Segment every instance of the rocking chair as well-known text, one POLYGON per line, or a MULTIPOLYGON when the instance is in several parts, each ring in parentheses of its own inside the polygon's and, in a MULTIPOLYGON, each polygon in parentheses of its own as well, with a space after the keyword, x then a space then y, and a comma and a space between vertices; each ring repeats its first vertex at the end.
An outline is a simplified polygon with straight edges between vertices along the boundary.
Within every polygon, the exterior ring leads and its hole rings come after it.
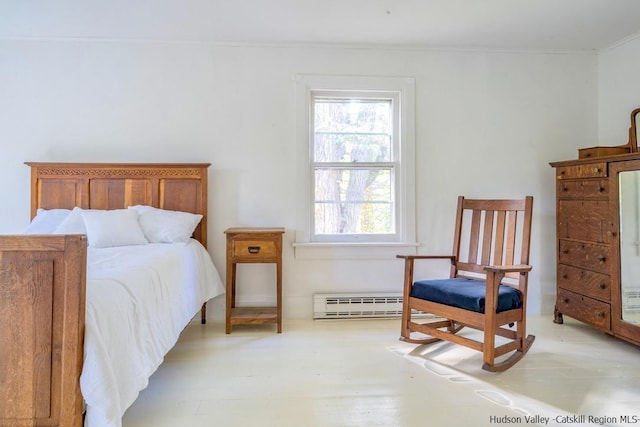
POLYGON ((526 334, 526 311, 528 272, 533 268, 529 264, 530 233, 533 199, 530 195, 521 200, 470 200, 460 196, 458 200, 453 249, 453 255, 397 255, 405 261, 401 341, 424 344, 445 340, 483 352, 483 369, 490 371, 505 371, 525 356, 536 336, 526 334), (450 278, 414 281, 414 261, 425 259, 449 259, 451 263, 450 278), (482 341, 456 334, 466 326, 484 332, 482 341), (411 317, 414 310, 435 315, 438 320, 419 323, 411 317), (507 338, 497 345, 496 336, 507 338), (497 363, 496 358, 513 353, 497 363), (418 338, 413 333, 422 334, 418 338))

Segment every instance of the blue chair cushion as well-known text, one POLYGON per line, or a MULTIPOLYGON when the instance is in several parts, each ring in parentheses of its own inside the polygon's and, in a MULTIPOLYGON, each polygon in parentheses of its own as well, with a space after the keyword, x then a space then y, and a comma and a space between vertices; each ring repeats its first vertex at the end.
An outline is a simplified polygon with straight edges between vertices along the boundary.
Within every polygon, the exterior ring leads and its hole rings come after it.
MULTIPOLYGON (((486 288, 485 281, 462 278, 454 278, 450 279, 424 280, 414 282, 410 296, 417 298, 460 308, 480 313, 484 313, 485 309, 485 296, 486 288)), ((498 306, 496 312, 501 312, 522 307, 522 300, 520 291, 505 285, 500 285, 498 293, 498 306)))

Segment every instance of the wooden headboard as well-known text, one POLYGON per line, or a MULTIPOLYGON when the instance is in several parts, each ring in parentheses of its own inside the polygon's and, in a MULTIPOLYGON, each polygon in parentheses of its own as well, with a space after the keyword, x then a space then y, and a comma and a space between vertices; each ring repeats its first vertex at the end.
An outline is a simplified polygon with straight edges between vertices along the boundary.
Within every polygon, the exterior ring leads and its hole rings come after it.
POLYGON ((148 205, 164 209, 194 213, 204 215, 193 237, 207 247, 207 191, 208 163, 57 163, 25 162, 31 169, 31 218, 34 217, 38 208, 50 209, 79 207, 85 209, 120 209, 135 205, 148 205))

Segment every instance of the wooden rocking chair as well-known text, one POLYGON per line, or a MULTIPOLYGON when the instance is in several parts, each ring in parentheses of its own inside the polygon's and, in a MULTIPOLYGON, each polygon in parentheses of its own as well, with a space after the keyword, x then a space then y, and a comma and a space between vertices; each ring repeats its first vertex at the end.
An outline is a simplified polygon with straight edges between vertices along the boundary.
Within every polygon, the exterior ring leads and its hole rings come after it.
POLYGON ((483 352, 483 369, 490 371, 503 371, 511 367, 526 354, 536 336, 526 334, 526 309, 528 273, 532 268, 529 264, 530 233, 533 199, 530 195, 521 200, 470 200, 460 196, 458 200, 453 249, 453 255, 397 255, 405 261, 401 341, 424 344, 445 340, 483 352), (451 259, 450 278, 414 281, 414 261, 420 259, 451 259), (412 310, 429 313, 445 319, 421 323, 412 320, 412 310), (479 341, 456 334, 466 326, 483 332, 483 340, 479 341), (496 336, 506 338, 506 343, 496 344, 496 336), (511 352, 510 356, 497 363, 495 359, 511 352), (425 334, 416 338, 412 333, 425 334))

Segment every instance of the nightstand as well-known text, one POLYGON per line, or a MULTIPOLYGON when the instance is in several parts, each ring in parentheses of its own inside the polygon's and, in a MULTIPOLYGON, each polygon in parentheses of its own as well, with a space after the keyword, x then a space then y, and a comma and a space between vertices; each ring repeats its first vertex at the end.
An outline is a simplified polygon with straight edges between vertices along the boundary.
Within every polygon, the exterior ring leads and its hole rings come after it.
POLYGON ((230 333, 233 325, 248 324, 261 324, 276 323, 278 334, 282 329, 282 236, 285 232, 284 228, 230 228, 225 231, 227 252, 226 275, 226 334, 230 333), (276 263, 276 306, 248 307, 236 307, 236 266, 240 263, 276 263))

